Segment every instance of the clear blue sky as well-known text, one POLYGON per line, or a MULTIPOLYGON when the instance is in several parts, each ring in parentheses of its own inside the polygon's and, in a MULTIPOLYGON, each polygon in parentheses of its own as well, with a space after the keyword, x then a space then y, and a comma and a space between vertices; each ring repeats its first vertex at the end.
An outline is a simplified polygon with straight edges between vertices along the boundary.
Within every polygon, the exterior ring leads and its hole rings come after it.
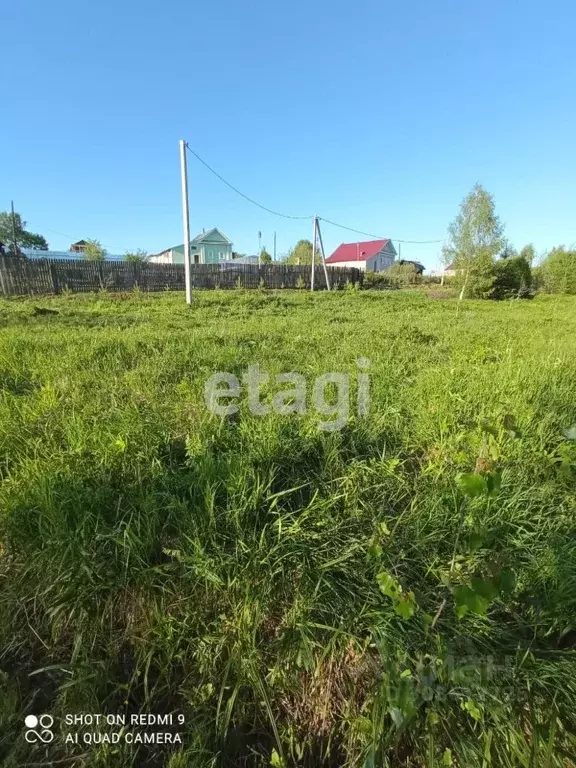
MULTIPOLYGON (((318 214, 385 237, 420 240, 442 238, 463 197, 478 180, 493 193, 510 241, 518 247, 532 240, 539 250, 576 241, 576 58, 573 51, 576 10, 572 0, 467 3, 460 0, 367 1, 211 2, 104 0, 98 2, 20 0, 3 7, 2 55, 4 75, 0 168, 0 211, 13 200, 32 230, 45 234, 52 248, 67 248, 71 239, 98 238, 114 253, 141 247, 152 252, 182 242, 178 140, 182 138, 235 185, 271 208, 295 214, 318 214)), ((279 254, 312 231, 309 223, 274 218, 236 196, 193 159, 189 161, 192 231, 217 225, 233 240, 237 251, 256 251, 258 229, 270 250, 276 229, 279 254)), ((435 267, 440 246, 405 246, 402 255, 435 267)), ((358 237, 325 225, 326 250, 358 237)))

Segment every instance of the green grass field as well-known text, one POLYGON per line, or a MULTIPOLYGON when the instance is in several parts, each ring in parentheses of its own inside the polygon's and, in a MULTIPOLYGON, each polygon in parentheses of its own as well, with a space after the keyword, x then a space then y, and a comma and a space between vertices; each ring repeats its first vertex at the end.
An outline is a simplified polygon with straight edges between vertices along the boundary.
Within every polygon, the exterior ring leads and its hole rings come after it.
MULTIPOLYGON (((568 768, 576 764, 576 447, 576 321, 576 297, 538 297, 532 302, 457 302, 416 291, 318 293, 235 291, 197 294, 191 309, 179 294, 79 295, 0 302, 0 762, 7 766, 316 766, 353 767, 568 768), (325 372, 348 373, 355 404, 359 357, 370 359, 371 409, 364 418, 351 411, 342 430, 319 430, 317 413, 253 416, 243 395, 237 416, 225 419, 208 412, 203 383, 218 370, 240 375, 254 362, 269 373, 300 371, 309 383, 325 372), (82 743, 83 728, 63 725, 67 713, 173 713, 175 726, 141 730, 179 733, 183 744, 82 743), (23 737, 26 714, 52 713, 56 737, 50 745, 28 744, 23 737), (81 733, 78 745, 63 742, 69 731, 81 733)), ((262 398, 269 401, 278 389, 273 383, 262 398)))

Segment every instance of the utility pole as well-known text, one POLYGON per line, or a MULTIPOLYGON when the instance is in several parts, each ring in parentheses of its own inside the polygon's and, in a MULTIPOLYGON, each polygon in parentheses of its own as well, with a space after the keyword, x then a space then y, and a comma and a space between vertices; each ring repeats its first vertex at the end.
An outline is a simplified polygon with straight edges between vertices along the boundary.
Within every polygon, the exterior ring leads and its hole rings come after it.
POLYGON ((12 231, 13 247, 13 251, 14 257, 18 256, 17 242, 16 229, 16 221, 15 217, 14 204, 11 200, 11 211, 12 231))
POLYGON ((315 272, 316 249, 317 235, 317 217, 315 214, 313 221, 313 230, 312 253, 311 276, 311 291, 314 292, 315 272))
POLYGON ((182 139, 180 143, 181 180, 182 196, 183 230, 184 234, 184 258, 185 274, 186 302, 189 306, 192 301, 191 281, 190 248, 190 233, 189 212, 187 171, 186 150, 186 142, 182 139))
POLYGON ((277 254, 277 242, 276 231, 274 231, 273 244, 273 261, 276 262, 277 254))
POLYGON ((398 261, 402 260, 401 259, 401 244, 399 241, 398 246, 398 261))
POLYGON ((259 268, 261 264, 261 241, 262 235, 261 231, 258 231, 258 264, 259 268))
POLYGON ((331 289, 327 267, 326 262, 322 236, 320 226, 318 218, 317 220, 316 229, 318 237, 320 248, 326 283, 327 290, 330 291, 331 289))

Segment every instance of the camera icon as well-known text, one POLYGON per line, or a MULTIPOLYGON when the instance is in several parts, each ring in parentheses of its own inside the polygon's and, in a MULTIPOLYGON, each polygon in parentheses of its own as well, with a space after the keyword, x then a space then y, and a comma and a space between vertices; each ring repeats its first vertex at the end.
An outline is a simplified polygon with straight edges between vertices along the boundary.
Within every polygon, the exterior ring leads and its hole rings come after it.
POLYGON ((25 740, 29 743, 32 744, 41 742, 47 744, 51 743, 55 737, 52 728, 55 719, 50 715, 44 714, 39 716, 33 715, 26 716, 25 721, 26 730, 24 736, 25 740))

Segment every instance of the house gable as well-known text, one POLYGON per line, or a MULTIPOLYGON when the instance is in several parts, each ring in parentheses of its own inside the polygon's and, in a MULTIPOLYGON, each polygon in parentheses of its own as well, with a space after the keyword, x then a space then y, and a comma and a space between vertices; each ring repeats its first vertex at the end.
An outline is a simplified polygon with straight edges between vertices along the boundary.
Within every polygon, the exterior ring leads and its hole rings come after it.
MULTIPOLYGON (((231 260, 233 243, 216 227, 206 232, 199 233, 190 243, 190 255, 192 263, 196 263, 213 264, 231 260)), ((184 244, 180 244, 170 248, 154 257, 150 260, 165 261, 175 264, 183 264, 185 260, 184 244), (166 258, 163 254, 167 254, 166 258), (162 259, 156 257, 163 257, 162 259)))
POLYGON ((341 262, 362 261, 369 259, 388 245, 389 240, 375 240, 352 243, 343 243, 327 258, 327 263, 332 264, 341 262))
POLYGON ((191 241, 196 245, 207 243, 223 244, 228 245, 232 245, 232 242, 216 227, 206 232, 200 233, 191 241))

